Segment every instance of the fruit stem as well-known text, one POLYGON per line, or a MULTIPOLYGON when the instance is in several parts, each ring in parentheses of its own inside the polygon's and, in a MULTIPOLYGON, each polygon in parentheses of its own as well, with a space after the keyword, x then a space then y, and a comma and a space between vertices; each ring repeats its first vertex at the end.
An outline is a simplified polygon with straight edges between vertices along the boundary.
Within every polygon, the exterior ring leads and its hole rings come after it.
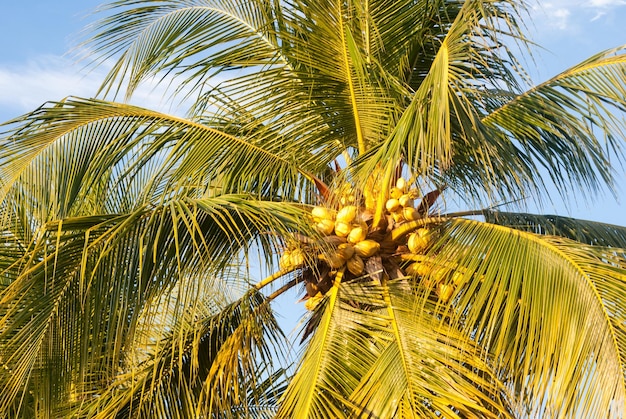
POLYGON ((298 278, 294 278, 273 292, 268 296, 267 295, 267 299, 271 301, 275 299, 285 292, 292 288, 294 286, 298 283, 298 278))
POLYGON ((379 192, 379 196, 377 200, 372 226, 374 228, 378 228, 384 216, 385 206, 389 193, 390 185, 392 174, 390 170, 385 170, 383 178, 381 184, 381 188, 379 192))
POLYGON ((269 276, 257 283, 254 287, 257 290, 259 290, 275 281, 277 279, 295 270, 298 267, 292 267, 294 268, 280 270, 269 276))

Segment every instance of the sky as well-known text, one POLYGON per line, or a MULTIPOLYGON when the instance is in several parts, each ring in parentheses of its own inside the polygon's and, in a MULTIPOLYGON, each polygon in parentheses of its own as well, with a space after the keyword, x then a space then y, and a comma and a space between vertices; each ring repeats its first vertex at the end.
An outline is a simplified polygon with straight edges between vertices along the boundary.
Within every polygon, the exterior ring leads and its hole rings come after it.
MULTIPOLYGON (((76 56, 70 52, 77 44, 83 29, 98 18, 91 13, 104 0, 29 0, 19 1, 2 0, 2 12, 0 16, 0 123, 34 109, 50 100, 58 100, 70 95, 88 97, 94 96, 105 72, 106 68, 86 69, 83 62, 77 62, 76 56)), ((535 55, 535 67, 530 70, 535 82, 539 83, 594 54, 603 50, 626 44, 626 33, 622 30, 626 15, 626 0, 554 0, 540 2, 528 1, 532 18, 527 23, 529 37, 540 46, 535 55)), ((626 170, 618 168, 618 199, 607 193, 595 198, 584 196, 572 198, 572 205, 566 206, 557 199, 554 204, 547 204, 542 208, 530 208, 534 212, 557 214, 626 226, 626 170)), ((132 103, 168 112, 161 95, 151 94, 149 90, 142 90, 132 103)))

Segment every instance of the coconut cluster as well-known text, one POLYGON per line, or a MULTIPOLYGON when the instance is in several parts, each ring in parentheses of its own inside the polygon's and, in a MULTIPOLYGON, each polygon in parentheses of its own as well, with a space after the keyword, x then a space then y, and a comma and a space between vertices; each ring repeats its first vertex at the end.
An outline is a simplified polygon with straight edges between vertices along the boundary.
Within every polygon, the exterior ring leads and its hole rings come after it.
POLYGON ((417 220, 426 216, 423 203, 416 208, 415 202, 420 195, 417 189, 409 188, 405 178, 399 178, 390 191, 385 203, 385 213, 383 219, 374 226, 374 209, 371 201, 361 206, 351 187, 343 187, 337 207, 317 206, 311 209, 310 218, 312 225, 323 239, 317 240, 305 237, 295 241, 285 249, 280 259, 280 267, 284 270, 298 270, 307 291, 305 307, 311 310, 315 307, 332 286, 337 272, 343 271, 343 281, 371 277, 380 279, 384 278, 411 277, 431 287, 435 296, 446 302, 454 294, 454 285, 449 283, 450 270, 436 265, 425 255, 433 241, 435 234, 430 228, 420 228, 406 235, 396 238, 392 231, 406 222, 417 220))
POLYGON ((393 219, 396 224, 398 224, 404 221, 411 221, 419 219, 421 217, 418 211, 414 206, 414 201, 419 195, 417 190, 415 189, 406 190, 406 182, 403 178, 399 178, 395 187, 391 188, 390 193, 390 197, 386 202, 386 209, 393 219))

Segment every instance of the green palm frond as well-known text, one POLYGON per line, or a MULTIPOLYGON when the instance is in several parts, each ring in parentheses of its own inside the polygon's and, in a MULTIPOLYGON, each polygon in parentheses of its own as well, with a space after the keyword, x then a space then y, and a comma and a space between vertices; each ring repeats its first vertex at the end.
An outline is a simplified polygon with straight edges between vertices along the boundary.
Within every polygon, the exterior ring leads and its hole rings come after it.
POLYGON ((269 306, 269 301, 253 290, 215 314, 197 320, 183 318, 175 327, 185 329, 175 331, 154 344, 154 350, 146 359, 132 369, 117 376, 103 395, 91 400, 79 407, 87 416, 96 418, 125 417, 168 418, 172 417, 189 418, 216 415, 220 417, 251 417, 256 408, 272 404, 274 388, 279 392, 281 381, 280 373, 272 375, 269 369, 279 353, 283 338, 269 306), (184 341, 180 341, 179 334, 184 336, 184 341))
MULTIPOLYGON (((464 65, 475 58, 471 44, 466 41, 474 29, 479 26, 478 22, 482 17, 471 6, 471 2, 467 2, 459 13, 442 40, 428 73, 413 96, 411 103, 406 109, 386 141, 380 144, 378 153, 370 162, 382 162, 399 161, 403 155, 407 163, 415 172, 427 175, 437 167, 444 169, 450 164, 452 144, 451 127, 453 115, 451 107, 452 97, 456 95, 464 77, 465 70, 454 65, 464 65)), ((368 172, 373 169, 370 163, 363 169, 368 172)))
MULTIPOLYGON (((297 227, 303 210, 295 206, 291 211, 284 204, 268 202, 255 205, 240 196, 222 196, 187 202, 173 202, 152 210, 144 207, 128 215, 92 216, 49 222, 36 241, 6 269, 16 276, 0 295, 2 364, 11 374, 2 379, 3 395, 1 407, 6 409, 43 376, 51 383, 59 394, 49 396, 50 403, 64 399, 75 374, 97 387, 117 373, 117 368, 126 362, 120 348, 132 348, 137 329, 155 327, 149 323, 140 325, 141 314, 159 301, 161 295, 178 286, 177 301, 184 306, 194 305, 199 283, 213 283, 216 296, 222 293, 226 279, 206 278, 207 272, 227 274, 232 264, 238 261, 240 249, 246 252, 253 241, 258 240, 268 258, 267 263, 272 263, 271 256, 282 240, 274 235, 284 227, 283 235, 297 227), (68 345, 63 350, 56 345, 68 345)), ((238 280, 230 285, 244 291, 249 284, 238 280)))
POLYGON ((422 306, 412 294, 406 281, 398 280, 382 285, 382 299, 386 307, 376 310, 376 320, 362 324, 370 332, 362 332, 366 337, 368 333, 388 336, 376 360, 362 377, 359 385, 349 399, 356 407, 356 417, 367 413, 377 417, 439 417, 443 414, 447 417, 510 417, 506 389, 489 365, 482 359, 481 349, 470 340, 442 323, 440 317, 431 315, 440 311, 439 307, 431 303, 422 306))
POLYGON ((591 417, 611 412, 615 414, 626 399, 623 312, 614 308, 618 299, 617 290, 624 287, 623 256, 602 257, 604 250, 581 246, 565 239, 538 235, 501 226, 458 219, 442 230, 440 240, 431 251, 437 253, 434 263, 442 267, 445 280, 449 281, 452 274, 458 271, 457 288, 449 315, 451 324, 472 336, 492 357, 499 377, 516 397, 518 414, 569 416, 580 414, 591 417), (609 298, 603 298, 599 292, 600 287, 606 290, 609 298), (574 409, 582 409, 581 400, 586 400, 583 414, 574 409))
MULTIPOLYGON (((309 417, 313 418, 326 417, 340 418, 345 416, 344 408, 340 400, 341 390, 350 381, 354 381, 354 377, 346 376, 346 371, 337 364, 338 360, 334 356, 337 349, 342 346, 339 337, 340 332, 334 319, 341 312, 337 289, 335 285, 327 294, 318 307, 322 311, 321 318, 315 332, 308 345, 295 375, 291 380, 280 404, 280 409, 277 414, 279 418, 302 417, 309 417)), ((341 282, 341 270, 336 281, 336 285, 341 282)))
POLYGON ((336 294, 327 294, 314 315, 321 318, 306 348, 296 374, 282 402, 278 417, 360 417, 367 415, 374 417, 438 417, 443 412, 449 417, 460 417, 476 415, 483 417, 508 417, 506 389, 483 359, 482 350, 465 337, 442 324, 432 313, 441 309, 430 302, 426 307, 420 307, 407 282, 402 279, 383 285, 377 282, 342 283, 336 294))
POLYGON ((626 248, 626 227, 591 221, 576 219, 569 217, 554 215, 541 215, 525 213, 516 213, 486 210, 480 212, 487 222, 506 226, 539 234, 558 236, 566 238, 591 245, 621 248, 626 248))
POLYGON ((246 3, 213 0, 208 1, 174 1, 170 2, 150 1, 135 2, 119 1, 110 3, 103 10, 115 13, 101 21, 96 29, 97 33, 88 42, 97 54, 106 58, 122 53, 121 57, 104 81, 103 89, 108 90, 126 81, 126 95, 131 95, 141 82, 162 72, 171 72, 187 76, 178 86, 184 86, 192 83, 200 85, 221 71, 278 64, 285 64, 280 54, 273 29, 276 11, 269 2, 261 0, 246 3))
POLYGON ((482 122, 490 129, 492 135, 501 138, 503 142, 513 141, 516 158, 534 162, 525 175, 530 180, 538 170, 534 167, 544 167, 562 195, 566 197, 570 187, 580 187, 584 190, 595 191, 600 185, 612 183, 614 174, 609 161, 612 152, 622 156, 622 142, 625 136, 624 124, 618 113, 625 109, 626 78, 625 74, 626 57, 619 53, 624 48, 616 48, 597 55, 567 70, 544 83, 514 97, 484 117, 482 122), (604 142, 599 141, 598 132, 604 133, 604 142))
MULTIPOLYGON (((386 137, 370 153, 365 155, 358 166, 362 174, 370 173, 378 163, 386 166, 388 170, 394 170, 387 162, 405 161, 411 172, 422 176, 424 182, 437 185, 447 184, 458 190, 460 195, 475 192, 475 176, 465 179, 464 171, 470 174, 481 171, 491 179, 486 185, 497 184, 501 188, 518 192, 524 185, 519 185, 519 179, 501 160, 510 158, 511 154, 500 144, 493 144, 481 124, 484 103, 489 97, 488 90, 498 78, 499 83, 511 89, 518 89, 518 84, 506 58, 502 58, 499 50, 507 50, 496 40, 499 35, 516 37, 523 41, 513 13, 509 14, 503 4, 485 5, 467 1, 461 6, 445 3, 451 10, 437 11, 441 15, 431 18, 445 26, 444 34, 430 41, 436 44, 430 62, 415 64, 409 70, 423 73, 416 77, 421 80, 414 93, 410 95, 411 102, 401 107, 401 115, 386 137), (492 172, 494 164, 490 159, 501 165, 496 173, 492 172), (419 70, 418 65, 425 65, 425 70, 419 70), (494 176, 502 185, 493 181, 494 176)), ((421 48, 433 48, 429 46, 411 46, 423 54, 418 57, 426 60, 421 48)))
POLYGON ((163 199, 193 190, 199 195, 241 190, 293 195, 301 183, 308 180, 302 176, 302 167, 296 162, 300 156, 292 144, 278 140, 272 133, 252 133, 239 137, 201 124, 127 105, 86 99, 68 99, 63 102, 48 106, 23 117, 4 137, 0 160, 3 164, 1 197, 5 196, 16 181, 31 186, 46 185, 53 190, 43 188, 33 191, 32 200, 45 212, 37 218, 44 221, 50 217, 47 213, 50 209, 56 210, 58 217, 70 210, 59 206, 74 202, 81 188, 89 189, 100 186, 104 179, 117 175, 113 180, 114 192, 121 193, 119 185, 125 186, 148 165, 159 167, 150 169, 153 178, 145 179, 140 196, 145 200, 163 199), (59 202, 46 202, 52 197, 63 200, 59 202), (294 150, 294 155, 289 156, 289 149, 294 150))

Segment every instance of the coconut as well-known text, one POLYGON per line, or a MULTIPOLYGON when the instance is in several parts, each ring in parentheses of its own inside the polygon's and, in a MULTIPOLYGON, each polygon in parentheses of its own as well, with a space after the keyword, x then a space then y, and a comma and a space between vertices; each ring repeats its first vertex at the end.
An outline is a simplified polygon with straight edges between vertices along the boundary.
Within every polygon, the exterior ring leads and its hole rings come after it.
POLYGON ((372 256, 377 253, 380 249, 380 244, 373 240, 362 240, 354 245, 354 250, 357 255, 363 258, 367 258, 372 256))
POLYGON ((406 274, 412 276, 425 276, 429 275, 432 270, 432 266, 430 264, 422 262, 414 262, 406 267, 405 270, 406 274))
POLYGON ((403 191, 400 189, 396 187, 392 187, 390 190, 390 198, 397 199, 398 199, 403 195, 403 191))
POLYGON ((317 305, 322 301, 324 297, 322 293, 318 292, 317 294, 312 297, 308 298, 305 303, 305 308, 310 311, 314 310, 317 305))
POLYGON ((411 253, 417 254, 422 252, 428 247, 430 240, 430 231, 424 228, 421 228, 410 234, 407 241, 407 245, 411 253))
POLYGON ((312 209, 311 214, 315 221, 327 220, 331 220, 334 219, 334 212, 329 209, 325 207, 319 206, 317 206, 312 209))
POLYGON ((394 198, 392 198, 388 200, 387 199, 385 207, 390 213, 394 213, 401 209, 401 206, 399 200, 394 198))
POLYGON ((348 260, 354 255, 355 251, 355 250, 352 244, 346 243, 341 243, 337 248, 337 252, 340 257, 347 261, 348 260))
POLYGON ((318 232, 324 235, 328 235, 332 234, 335 229, 335 222, 331 219, 321 219, 320 221, 316 223, 315 228, 318 232))
POLYGON ((454 293, 454 286, 449 284, 439 284, 436 291, 441 301, 445 302, 444 303, 448 302, 454 293))
POLYGON ((337 269, 341 267, 345 264, 345 260, 336 252, 333 252, 329 254, 321 254, 319 255, 319 259, 323 260, 333 269, 337 269))
POLYGON ((413 207, 406 207, 402 209, 402 214, 405 219, 409 221, 413 221, 416 220, 420 218, 419 212, 413 207))
POLYGON ((461 286, 465 281, 464 282, 464 277, 463 273, 456 271, 452 274, 451 278, 452 282, 457 286, 461 286))
POLYGON ((402 207, 412 207, 414 204, 414 202, 412 198, 409 194, 403 194, 399 199, 398 197, 398 201, 402 207))
POLYGON ((396 188, 400 189, 403 193, 405 191, 407 184, 405 179, 401 177, 397 179, 396 184, 396 188))
POLYGON ((355 244, 365 240, 368 230, 367 226, 359 225, 359 226, 352 228, 352 229, 348 235, 347 239, 349 243, 355 244))
POLYGON ((291 268, 291 252, 287 250, 281 255, 281 256, 279 260, 279 267, 283 270, 287 270, 291 268))
POLYGON ((340 237, 344 237, 348 236, 348 235, 352 229, 350 224, 348 223, 343 222, 339 221, 336 221, 335 224, 334 231, 335 229, 335 234, 340 237))
POLYGON ((300 266, 304 264, 305 262, 305 257, 304 252, 300 249, 295 249, 291 252, 290 259, 290 266, 300 266))
POLYGON ((350 223, 355 219, 357 212, 357 207, 353 205, 349 205, 340 209, 336 217, 336 221, 349 224, 350 223))
POLYGON ((354 256, 347 261, 347 267, 350 272, 355 275, 360 275, 363 271, 365 266, 363 261, 362 258, 355 254, 354 256))

